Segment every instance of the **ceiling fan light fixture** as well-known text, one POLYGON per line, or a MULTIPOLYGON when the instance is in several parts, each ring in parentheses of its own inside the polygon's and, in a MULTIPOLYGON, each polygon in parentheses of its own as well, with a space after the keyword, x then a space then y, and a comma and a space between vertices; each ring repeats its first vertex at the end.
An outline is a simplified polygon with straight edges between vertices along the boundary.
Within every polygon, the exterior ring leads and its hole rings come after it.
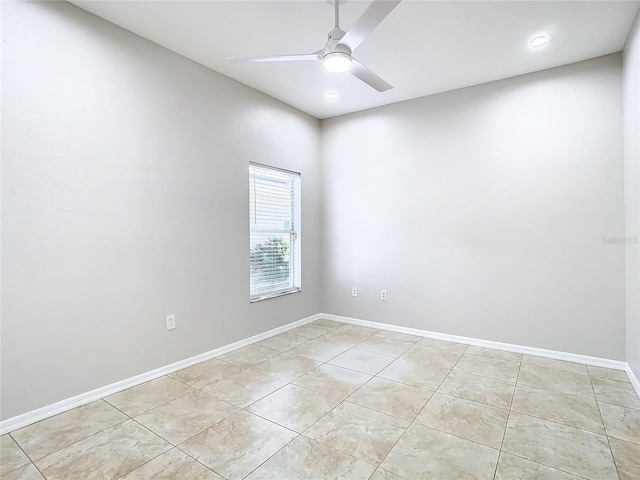
POLYGON ((326 54, 323 58, 323 63, 325 70, 331 73, 342 73, 346 72, 350 69, 351 63, 351 56, 347 53, 337 51, 339 52, 333 52, 326 54))

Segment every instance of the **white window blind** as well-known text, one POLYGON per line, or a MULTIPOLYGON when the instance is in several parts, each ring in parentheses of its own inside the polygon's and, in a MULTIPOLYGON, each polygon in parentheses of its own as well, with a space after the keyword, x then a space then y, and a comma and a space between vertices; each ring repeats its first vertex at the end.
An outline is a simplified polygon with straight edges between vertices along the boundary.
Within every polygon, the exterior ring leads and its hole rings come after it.
POLYGON ((250 212, 250 300, 254 301, 300 290, 300 252, 299 241, 300 217, 299 213, 300 183, 300 174, 252 163, 249 168, 250 212))

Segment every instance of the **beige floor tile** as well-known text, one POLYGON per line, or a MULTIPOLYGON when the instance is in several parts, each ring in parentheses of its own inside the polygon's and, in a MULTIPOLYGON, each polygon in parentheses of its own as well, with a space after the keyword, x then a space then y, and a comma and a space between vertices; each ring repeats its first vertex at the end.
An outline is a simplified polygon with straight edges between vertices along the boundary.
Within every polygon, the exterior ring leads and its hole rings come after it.
POLYGON ((515 383, 511 383, 485 376, 469 374, 461 371, 452 371, 442 383, 438 389, 438 393, 446 394, 501 408, 510 408, 515 387, 515 383))
POLYGON ((11 437, 8 433, 0 437, 0 476, 4 475, 30 463, 29 459, 11 437))
POLYGON ((407 480, 403 478, 405 477, 400 477, 400 476, 382 469, 378 468, 374 473, 374 475, 369 479, 372 480, 407 480))
POLYGON ((456 363, 462 355, 461 353, 422 345, 419 344, 412 347, 400 357, 402 360, 411 361, 417 363, 443 368, 451 369, 456 363))
POLYGON ((45 480, 45 479, 33 464, 28 464, 24 466, 7 474, 2 476, 2 480, 45 480))
POLYGON ((509 419, 503 445, 503 451, 586 478, 604 480, 617 478, 616 470, 606 436, 601 435, 572 427, 512 412, 509 419))
POLYGON ((569 372, 585 374, 588 374, 587 366, 583 364, 541 357, 529 355, 524 355, 522 359, 522 363, 569 372))
POLYGON ((358 349, 380 354, 396 357, 401 355, 414 345, 414 343, 400 341, 383 337, 378 335, 375 335, 357 345, 358 349))
POLYGON ((88 480, 117 479, 170 449, 171 445, 134 421, 128 420, 109 429, 101 432, 62 449, 35 462, 37 466, 48 480, 62 480, 77 479, 88 480))
POLYGON ((309 323, 286 331, 290 335, 295 335, 299 337, 303 337, 309 339, 313 339, 330 332, 336 328, 332 327, 327 327, 313 323, 309 323))
POLYGON ((351 347, 352 347, 373 336, 380 331, 364 327, 349 325, 345 325, 336 329, 317 339, 329 343, 351 347))
POLYGON ((563 393, 581 396, 586 398, 593 399, 594 395, 592 384, 590 377, 586 375, 527 364, 522 364, 520 370, 518 381, 518 385, 525 385, 563 393))
POLYGON ((193 388, 181 382, 169 377, 161 377, 104 398, 107 402, 131 417, 136 416, 144 412, 194 391, 193 388))
POLYGON ((474 480, 492 480, 498 459, 498 450, 445 433, 439 432, 419 424, 414 423, 401 438, 380 466, 383 469, 389 471, 409 480, 439 479, 474 480))
POLYGON ((448 350, 460 353, 464 353, 468 349, 469 345, 461 343, 445 341, 437 339, 431 338, 422 338, 419 342, 420 345, 448 350))
POLYGON ((604 428, 598 406, 594 398, 588 398, 540 389, 519 384, 516 389, 511 410, 526 414, 601 434, 605 434, 604 428))
POLYGON ((252 371, 290 382, 321 365, 321 362, 304 357, 285 352, 264 361, 250 368, 252 371))
POLYGON ((153 432, 175 445, 181 443, 205 429, 237 412, 238 408, 201 391, 196 391, 155 408, 135 418, 135 420, 143 425, 153 432))
POLYGON ((515 382, 518 376, 519 364, 512 362, 475 355, 465 353, 460 359, 456 365, 453 371, 459 371, 471 374, 480 375, 489 377, 508 382, 515 382))
POLYGON ((405 431, 406 421, 353 404, 344 402, 333 410, 307 430, 304 435, 325 444, 329 445, 366 462, 376 465, 384 458, 405 431))
POLYGON ((189 480, 224 480, 223 478, 179 450, 174 448, 149 462, 139 468, 124 476, 121 480, 176 480, 180 479, 189 480))
POLYGON ((180 370, 167 375, 170 377, 199 389, 212 384, 227 377, 243 370, 243 367, 216 359, 212 359, 180 370))
POLYGON ((363 385, 373 377, 369 375, 358 372, 331 365, 324 364, 293 382, 297 385, 302 386, 323 394, 329 395, 333 398, 341 396, 345 398, 363 385))
POLYGON ((406 426, 415 419, 417 415, 432 395, 434 391, 421 389, 400 383, 375 377, 349 397, 349 402, 400 418, 407 421, 406 426))
POLYGON ((357 348, 353 348, 328 361, 329 364, 372 375, 376 374, 382 370, 392 362, 394 358, 389 356, 362 350, 357 348))
POLYGON ((204 392, 234 405, 238 407, 243 408, 283 387, 288 382, 247 370, 241 372, 208 386, 203 389, 204 392))
POLYGON ((640 409, 640 398, 630 383, 616 381, 599 378, 592 378, 592 382, 596 397, 598 401, 624 406, 631 408, 640 409))
POLYGON ((389 339, 402 342, 406 342, 414 344, 418 342, 423 339, 423 337, 404 333, 383 330, 375 335, 377 337, 389 339))
POLYGON ((313 340, 289 350, 289 353, 316 360, 321 362, 325 362, 335 357, 348 350, 351 347, 332 344, 318 340, 313 340))
POLYGON ((299 480, 329 478, 381 480, 468 479, 510 479, 538 480, 605 479, 635 480, 640 478, 640 399, 623 371, 531 356, 517 354, 322 320, 300 327, 301 337, 289 331, 225 355, 193 366, 42 421, 1 437, 0 480, 145 479, 233 480, 238 479, 299 480), (36 461, 32 465, 20 446, 36 461))
POLYGON ((127 420, 127 416, 102 400, 98 400, 46 419, 13 432, 11 435, 32 460, 37 460, 53 452, 115 425, 127 420))
POLYGON ((333 329, 338 328, 346 324, 343 323, 326 319, 320 319, 310 323, 310 325, 318 326, 333 329))
POLYGON ((521 362, 523 355, 519 353, 480 347, 476 346, 470 346, 465 353, 497 359, 519 363, 521 362))
POLYGON ((314 339, 319 337, 334 330, 334 327, 330 327, 322 326, 317 324, 311 323, 287 331, 288 334, 293 335, 304 337, 308 339, 314 339))
POLYGON ((594 366, 587 366, 588 372, 592 377, 601 378, 618 381, 630 383, 629 378, 627 374, 624 370, 617 370, 613 369, 594 366))
POLYGON ((417 417, 416 422, 431 428, 495 448, 500 449, 509 413, 508 410, 494 407, 464 399, 436 393, 431 398, 417 417))
POLYGON ((247 408, 249 411, 280 425, 300 433, 309 427, 341 402, 344 397, 340 394, 332 398, 330 394, 322 394, 304 387, 289 384, 253 404, 247 408))
POLYGON ((612 449, 618 472, 620 480, 637 480, 640 476, 640 445, 635 443, 627 442, 614 438, 610 438, 610 445, 612 449))
POLYGON ((436 390, 450 371, 449 369, 430 366, 407 361, 401 359, 397 359, 377 375, 378 377, 406 384, 412 386, 429 390, 436 390))
POLYGON ((627 407, 599 402, 600 411, 606 428, 606 432, 608 436, 638 444, 640 444, 640 410, 627 407))
POLYGON ((242 479, 295 438, 298 434, 243 410, 232 416, 207 429, 184 443, 180 447, 183 451, 228 480, 242 479))
POLYGON ((279 351, 254 344, 251 344, 218 357, 221 360, 244 367, 248 367, 259 363, 280 353, 279 351))
POLYGON ((504 452, 501 452, 496 473, 495 480, 512 480, 516 479, 523 480, 578 480, 582 477, 575 476, 547 466, 504 452))
POLYGON ((363 334, 367 334, 371 336, 381 333, 380 329, 364 326, 348 324, 344 324, 341 328, 353 332, 358 332, 363 334))
POLYGON ((298 336, 287 333, 282 333, 257 342, 256 345, 269 348, 283 352, 287 351, 296 346, 306 343, 309 339, 305 337, 298 336))
POLYGON ((246 480, 309 480, 332 479, 368 480, 375 467, 344 453, 304 436, 300 436, 272 457, 249 476, 246 480))

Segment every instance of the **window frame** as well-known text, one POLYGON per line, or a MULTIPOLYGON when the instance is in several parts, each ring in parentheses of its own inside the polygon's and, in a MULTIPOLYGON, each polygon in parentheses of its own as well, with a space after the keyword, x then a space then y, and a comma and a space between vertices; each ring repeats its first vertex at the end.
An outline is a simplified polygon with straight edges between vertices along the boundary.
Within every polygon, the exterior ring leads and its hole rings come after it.
MULTIPOLYGON (((290 259, 289 282, 292 286, 284 288, 275 288, 268 290, 254 291, 253 286, 251 268, 251 259, 249 266, 249 302, 253 303, 302 291, 301 274, 301 173, 282 168, 255 162, 249 162, 249 248, 254 242, 254 233, 263 235, 271 230, 277 235, 287 234, 287 229, 254 229, 251 222, 252 214, 252 208, 255 209, 257 205, 250 200, 255 193, 251 191, 253 185, 255 189, 255 172, 253 168, 265 170, 287 175, 293 183, 292 188, 291 210, 292 214, 291 225, 289 232, 289 251, 290 259)), ((255 210, 252 217, 256 218, 255 210)))

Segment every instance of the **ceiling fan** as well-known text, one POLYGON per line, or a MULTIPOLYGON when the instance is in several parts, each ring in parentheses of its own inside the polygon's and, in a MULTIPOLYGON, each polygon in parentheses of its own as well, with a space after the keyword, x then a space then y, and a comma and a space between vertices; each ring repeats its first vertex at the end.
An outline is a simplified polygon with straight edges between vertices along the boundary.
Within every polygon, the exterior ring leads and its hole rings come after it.
POLYGON ((231 62, 275 62, 321 60, 326 70, 331 73, 343 73, 348 71, 363 82, 380 92, 386 91, 393 88, 392 86, 355 59, 352 55, 354 51, 365 39, 402 0, 375 0, 347 32, 343 31, 339 26, 339 8, 340 0, 334 0, 335 8, 335 27, 328 33, 328 40, 324 48, 315 52, 308 54, 282 55, 278 56, 241 58, 226 58, 231 62))

